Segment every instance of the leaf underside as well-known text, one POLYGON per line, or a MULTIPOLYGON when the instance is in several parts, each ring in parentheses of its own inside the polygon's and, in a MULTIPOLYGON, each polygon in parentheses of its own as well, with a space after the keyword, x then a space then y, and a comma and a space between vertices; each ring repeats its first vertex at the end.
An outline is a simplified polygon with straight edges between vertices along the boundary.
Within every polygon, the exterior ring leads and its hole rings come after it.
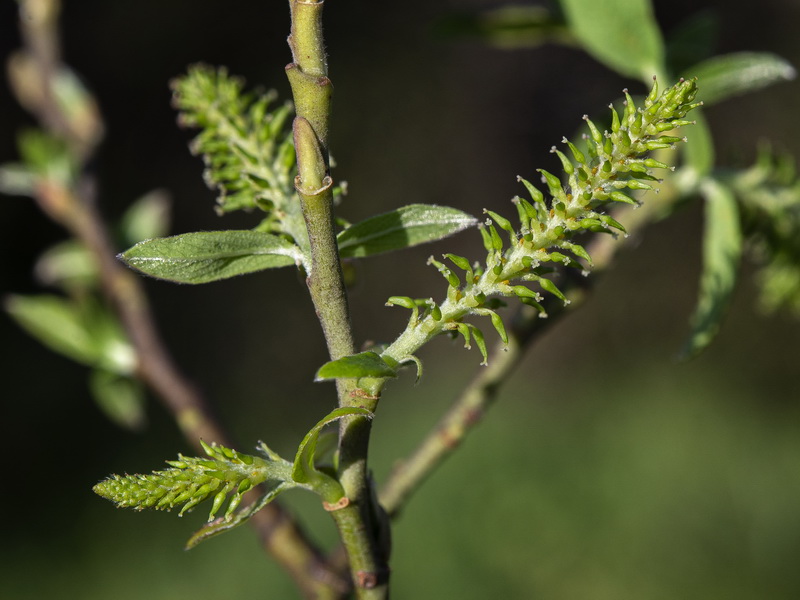
POLYGON ((300 250, 292 243, 281 237, 264 232, 244 230, 198 232, 140 242, 119 256, 126 264, 152 277, 180 283, 200 284, 267 269, 293 265, 300 259, 300 250))
POLYGON ((376 377, 376 378, 397 377, 396 370, 388 364, 375 352, 368 351, 348 356, 326 363, 319 369, 316 375, 316 381, 321 381, 334 379, 347 378, 376 377))

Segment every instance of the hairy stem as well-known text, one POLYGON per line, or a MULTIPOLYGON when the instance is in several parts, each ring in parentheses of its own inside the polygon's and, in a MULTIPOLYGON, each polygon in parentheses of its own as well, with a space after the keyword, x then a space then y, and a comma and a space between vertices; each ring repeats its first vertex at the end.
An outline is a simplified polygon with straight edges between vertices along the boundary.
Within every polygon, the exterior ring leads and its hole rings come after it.
MULTIPOLYGON (((328 134, 332 85, 327 76, 327 64, 322 34, 322 2, 291 0, 291 31, 289 42, 294 61, 285 69, 293 91, 297 116, 293 126, 298 169, 295 185, 300 199, 311 247, 311 271, 307 277, 307 285, 323 330, 331 359, 335 360, 355 352, 346 293, 342 275, 334 225, 332 182, 329 171, 328 134)), ((376 512, 371 504, 367 474, 367 459, 371 424, 366 418, 355 416, 341 420, 339 449, 339 479, 350 505, 333 513, 350 560, 351 575, 359 598, 384 598, 387 594, 385 556, 380 552, 373 516, 376 512)), ((358 392, 354 380, 338 380, 339 406, 361 406, 373 412, 377 404, 377 397, 358 392)))

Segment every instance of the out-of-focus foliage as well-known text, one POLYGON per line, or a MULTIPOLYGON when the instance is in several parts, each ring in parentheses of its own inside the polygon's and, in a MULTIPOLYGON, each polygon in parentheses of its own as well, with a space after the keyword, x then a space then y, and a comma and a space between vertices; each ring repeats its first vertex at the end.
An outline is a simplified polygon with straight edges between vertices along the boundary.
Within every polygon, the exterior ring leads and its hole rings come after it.
POLYGON ((761 306, 767 313, 785 307, 800 318, 800 180, 797 175, 794 157, 776 155, 768 150, 763 150, 758 162, 751 168, 735 174, 729 182, 741 205, 745 230, 750 242, 750 254, 761 267, 758 276, 761 294, 760 299, 761 306))

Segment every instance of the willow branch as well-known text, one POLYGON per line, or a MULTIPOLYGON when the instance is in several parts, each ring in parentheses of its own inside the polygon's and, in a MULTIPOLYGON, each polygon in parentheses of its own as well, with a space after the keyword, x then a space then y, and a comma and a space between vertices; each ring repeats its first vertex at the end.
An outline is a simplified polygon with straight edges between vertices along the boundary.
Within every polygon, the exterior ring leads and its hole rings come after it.
MULTIPOLYGON (((85 172, 71 185, 45 179, 37 187, 34 200, 50 218, 64 227, 89 250, 97 265, 103 293, 119 318, 135 352, 137 377, 149 386, 172 414, 187 441, 201 452, 200 440, 230 445, 228 438, 195 385, 180 371, 161 340, 147 299, 139 280, 118 262, 106 228, 96 208, 94 178, 85 171, 85 164, 98 140, 102 126, 97 113, 94 121, 78 122, 58 103, 55 92, 56 79, 65 66, 60 63, 57 30, 57 20, 60 4, 55 0, 29 0, 20 4, 22 34, 26 44, 25 50, 16 56, 10 70, 21 100, 39 119, 44 127, 67 144, 85 172), (19 75, 33 76, 33 87, 20 88, 24 77, 15 77, 15 68, 19 75)), ((251 519, 262 546, 287 570, 308 598, 337 598, 348 585, 327 566, 319 552, 313 547, 286 512, 273 502, 251 519)), ((251 500, 258 498, 258 492, 253 490, 251 500)))

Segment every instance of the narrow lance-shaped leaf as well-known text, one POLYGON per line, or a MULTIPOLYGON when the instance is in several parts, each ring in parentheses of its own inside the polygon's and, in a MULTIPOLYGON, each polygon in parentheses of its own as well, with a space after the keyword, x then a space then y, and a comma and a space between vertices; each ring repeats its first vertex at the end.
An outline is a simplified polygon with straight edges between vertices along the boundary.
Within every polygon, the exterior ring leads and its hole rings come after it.
POLYGON ((701 187, 706 199, 705 230, 703 240, 703 269, 701 277, 699 299, 692 319, 693 330, 682 352, 682 358, 689 358, 697 354, 709 344, 716 334, 726 311, 734 288, 742 251, 742 238, 739 213, 735 198, 731 191, 715 180, 706 180, 701 187))
POLYGON ((434 241, 447 237, 477 224, 477 220, 472 216, 453 208, 433 205, 412 204, 390 212, 371 217, 344 230, 337 237, 341 257, 362 257, 400 249, 434 241))
POLYGON ((770 53, 740 52, 711 58, 687 69, 687 74, 692 77, 697 77, 702 83, 702 89, 698 97, 707 105, 713 104, 734 96, 756 91, 777 82, 792 80, 796 75, 796 71, 789 62, 778 56, 770 53))
POLYGON ((83 317, 77 307, 64 298, 52 295, 42 295, 38 296, 11 296, 5 303, 6 310, 27 332, 51 349, 81 363, 91 365, 100 361, 101 353, 83 317))
POLYGON ((660 30, 654 17, 650 0, 561 0, 571 31, 576 35, 589 53, 608 66, 621 74, 642 79, 649 79, 652 75, 663 73, 664 51, 660 30))
POLYGON ((263 270, 291 265, 301 261, 303 257, 299 248, 284 238, 264 232, 231 230, 225 231, 188 233, 171 237, 151 239, 137 244, 119 256, 128 265, 150 276, 180 283, 200 284, 263 270))
POLYGON ((39 257, 34 268, 37 279, 46 285, 66 288, 91 289, 96 286, 99 276, 96 261, 86 246, 74 239, 68 239, 49 248, 39 257))

